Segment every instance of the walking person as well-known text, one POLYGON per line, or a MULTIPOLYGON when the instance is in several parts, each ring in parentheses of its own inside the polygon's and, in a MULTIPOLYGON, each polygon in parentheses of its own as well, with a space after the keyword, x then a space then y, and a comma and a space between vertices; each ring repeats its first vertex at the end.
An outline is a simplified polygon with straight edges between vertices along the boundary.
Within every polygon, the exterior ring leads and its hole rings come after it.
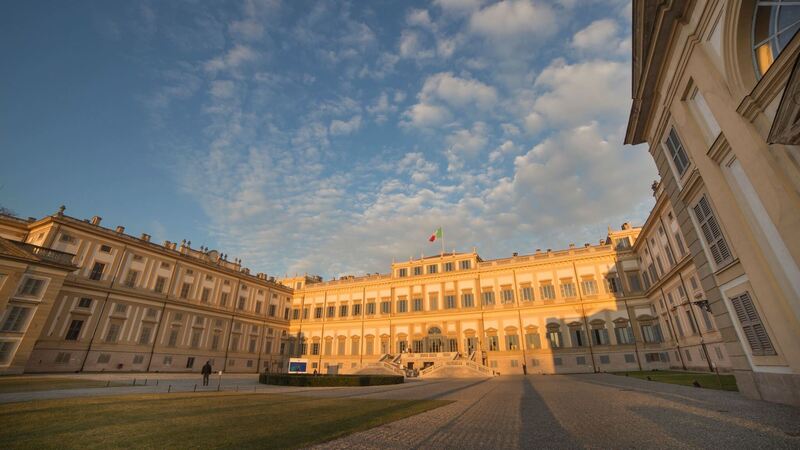
POLYGON ((209 378, 213 370, 212 369, 212 365, 211 367, 210 361, 207 361, 204 366, 203 366, 201 371, 203 378, 203 386, 208 386, 209 382, 209 378))

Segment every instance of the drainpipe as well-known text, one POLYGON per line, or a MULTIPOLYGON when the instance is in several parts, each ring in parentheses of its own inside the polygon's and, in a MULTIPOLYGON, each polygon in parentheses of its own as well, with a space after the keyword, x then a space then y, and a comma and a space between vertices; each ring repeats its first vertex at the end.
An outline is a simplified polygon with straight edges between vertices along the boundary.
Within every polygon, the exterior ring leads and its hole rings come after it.
POLYGON ((516 276, 516 270, 512 270, 512 274, 517 305, 518 318, 520 334, 520 346, 522 351, 523 359, 523 374, 527 376, 527 358, 525 349, 527 344, 524 338, 524 330, 522 326, 521 316, 521 312, 520 299, 516 276))
POLYGON ((662 301, 664 301, 665 307, 667 313, 668 321, 669 326, 670 324, 670 329, 675 342, 675 347, 679 356, 682 366, 683 370, 687 370, 683 356, 680 350, 679 339, 678 335, 676 332, 672 316, 669 307, 667 307, 665 300, 665 296, 663 291, 663 287, 659 287, 661 294, 662 301))
POLYGON ((149 372, 151 367, 152 361, 154 357, 154 351, 159 337, 159 333, 161 329, 161 326, 164 322, 165 311, 167 304, 166 299, 168 299, 170 294, 174 286, 175 276, 179 262, 176 260, 173 266, 172 273, 170 277, 170 281, 160 315, 158 321, 155 332, 153 343, 151 349, 150 356, 147 367, 146 372, 149 372))
POLYGON ((592 362, 593 372, 596 373, 598 372, 594 357, 592 341, 589 331, 588 320, 586 316, 583 300, 582 290, 580 286, 576 266, 574 260, 572 263, 576 284, 576 289, 578 293, 578 297, 580 302, 583 320, 586 331, 587 339, 589 346, 590 357, 592 362))
POLYGON ((685 282, 680 272, 678 274, 687 299, 684 304, 688 304, 688 310, 695 325, 697 331, 700 338, 700 344, 703 351, 705 355, 707 364, 710 372, 714 372, 714 370, 707 349, 706 345, 704 341, 704 337, 700 327, 693 309, 693 305, 689 298, 689 292, 686 288, 685 282))
POLYGON ((94 329, 81 366, 78 372, 83 372, 95 338, 99 327, 103 319, 103 315, 114 284, 124 263, 124 259, 127 249, 127 245, 124 245, 121 254, 119 263, 111 280, 106 297, 102 306, 98 320, 94 329))

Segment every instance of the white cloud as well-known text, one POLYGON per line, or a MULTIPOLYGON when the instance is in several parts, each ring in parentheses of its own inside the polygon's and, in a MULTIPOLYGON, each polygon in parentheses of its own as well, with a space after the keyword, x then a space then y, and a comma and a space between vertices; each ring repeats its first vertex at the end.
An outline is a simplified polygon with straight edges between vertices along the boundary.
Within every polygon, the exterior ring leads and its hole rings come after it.
POLYGON ((257 40, 263 37, 264 33, 264 27, 262 23, 256 20, 250 19, 245 19, 247 20, 234 21, 229 24, 229 29, 232 34, 247 40, 257 40))
POLYGON ((438 166, 434 163, 427 161, 422 152, 412 152, 406 154, 397 164, 397 173, 404 174, 408 174, 411 180, 415 183, 419 184, 429 181, 432 175, 438 171, 438 166))
POLYGON ((486 1, 482 0, 434 0, 434 4, 442 9, 445 14, 460 15, 468 14, 477 9, 486 1))
POLYGON ((435 74, 427 78, 420 93, 420 98, 423 100, 438 99, 456 107, 464 107, 470 105, 474 105, 481 109, 488 109, 496 103, 497 99, 497 92, 494 87, 488 85, 476 80, 461 78, 455 76, 449 72, 435 74))
POLYGON ((434 25, 427 10, 423 9, 413 9, 406 15, 406 23, 410 26, 415 26, 427 29, 433 29, 434 25))
POLYGON ((503 39, 523 35, 533 35, 546 36, 555 31, 556 17, 551 8, 545 4, 537 3, 527 0, 507 0, 488 6, 473 13, 469 22, 470 29, 474 32, 493 39, 503 39))
POLYGON ((431 58, 435 55, 432 49, 425 47, 422 41, 423 39, 419 32, 412 30, 403 30, 398 45, 399 55, 404 58, 417 59, 422 59, 431 58))
POLYGON ((205 63, 205 68, 207 71, 214 72, 228 70, 235 70, 246 63, 258 60, 259 54, 248 46, 242 45, 237 45, 232 48, 223 56, 211 59, 205 63))
POLYGON ((220 99, 228 98, 232 97, 235 91, 235 85, 232 81, 228 80, 218 80, 212 82, 211 85, 210 92, 213 97, 220 99))
POLYGON ((498 160, 507 155, 513 154, 518 151, 518 147, 510 140, 506 140, 499 146, 490 153, 489 158, 489 162, 494 162, 498 160))
POLYGON ((360 115, 356 115, 347 121, 337 120, 333 120, 330 125, 330 133, 333 135, 341 135, 350 134, 356 131, 361 127, 361 123, 362 119, 360 115))
POLYGON ((595 52, 599 52, 611 50, 616 50, 619 44, 618 31, 618 26, 615 20, 608 19, 601 19, 593 22, 585 28, 577 32, 573 37, 571 44, 574 48, 581 50, 595 52))
POLYGON ((617 124, 624 119, 624 113, 630 102, 630 69, 628 65, 620 62, 597 60, 573 64, 567 64, 563 59, 557 59, 542 71, 536 80, 535 87, 544 91, 534 101, 532 115, 526 116, 526 127, 541 127, 541 117, 549 124, 582 124, 592 120, 597 120, 602 124, 613 122, 617 124))
POLYGON ((404 120, 401 124, 408 126, 412 126, 420 128, 434 127, 448 122, 452 119, 452 115, 446 108, 435 105, 423 103, 419 103, 414 105, 403 114, 404 120))

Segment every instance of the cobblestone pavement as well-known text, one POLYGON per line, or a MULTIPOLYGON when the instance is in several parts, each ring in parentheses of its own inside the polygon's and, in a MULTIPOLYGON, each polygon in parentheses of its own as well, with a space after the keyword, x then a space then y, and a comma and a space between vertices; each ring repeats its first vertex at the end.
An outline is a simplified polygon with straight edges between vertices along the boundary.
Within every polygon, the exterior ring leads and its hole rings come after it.
MULTIPOLYGON (((800 448, 800 409, 747 399, 736 393, 665 384, 606 374, 546 376, 539 375, 499 377, 491 379, 411 380, 401 385, 350 388, 346 387, 308 388, 258 385, 256 375, 224 375, 220 390, 229 391, 287 394, 313 397, 411 399, 447 399, 455 402, 430 411, 317 446, 321 449, 379 449, 565 448, 800 448)), ((200 377, 183 374, 157 375, 160 383, 155 387, 152 373, 146 385, 42 391, 0 394, 0 403, 56 398, 144 393, 193 391, 200 377)), ((119 383, 132 381, 130 375, 94 374, 75 377, 108 380, 119 383)), ((198 385, 197 390, 217 390, 215 378, 207 389, 198 385)))
MULTIPOLYGON (((439 398, 455 400, 452 404, 418 415, 317 446, 321 449, 380 449, 562 448, 800 448, 800 409, 745 399, 739 393, 717 391, 665 384, 605 374, 591 375, 533 376, 502 377, 484 381, 448 380, 418 382, 356 394, 368 398, 439 398)), ((328 391, 311 394, 304 392, 299 395, 331 396, 353 395, 352 391, 328 391)))

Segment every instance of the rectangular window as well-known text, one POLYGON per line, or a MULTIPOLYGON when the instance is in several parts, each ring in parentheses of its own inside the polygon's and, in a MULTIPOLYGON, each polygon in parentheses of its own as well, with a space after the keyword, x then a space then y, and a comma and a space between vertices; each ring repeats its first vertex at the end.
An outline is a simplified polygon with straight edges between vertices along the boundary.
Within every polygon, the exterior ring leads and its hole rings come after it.
POLYGON ((353 311, 353 316, 360 316, 361 314, 361 304, 359 303, 357 303, 353 305, 353 308, 352 313, 353 311))
POLYGON ((550 330, 547 334, 547 338, 549 342, 551 348, 559 348, 563 347, 562 334, 560 331, 550 330))
POLYGON ((327 318, 331 318, 335 317, 335 306, 328 306, 327 308, 327 312, 326 316, 327 318))
POLYGON ((495 296, 494 291, 486 291, 482 292, 482 302, 484 306, 493 305, 495 304, 495 296))
POLYGON ((686 310, 686 314, 688 323, 690 324, 690 328, 691 330, 693 335, 697 334, 697 330, 692 313, 690 310, 686 310))
POLYGON ((709 313, 705 308, 701 307, 700 310, 704 323, 706 330, 711 331, 715 330, 714 329, 713 323, 712 321, 709 313))
POLYGON ((570 330, 570 333, 572 341, 573 347, 582 347, 588 345, 585 337, 584 330, 575 328, 570 330))
POLYGON ((120 330, 120 325, 115 323, 110 324, 105 338, 105 342, 110 343, 116 342, 118 338, 120 330))
POLYGON ((434 311, 438 309, 438 295, 436 294, 431 294, 429 297, 429 310, 434 311))
POLYGON ((438 269, 438 265, 434 264, 432 265, 428 265, 427 269, 427 273, 429 274, 433 274, 437 273, 438 269))
POLYGON ((128 305, 120 303, 116 303, 114 309, 114 313, 120 314, 124 314, 127 312, 128 306, 128 305))
POLYGON ((16 306, 14 306, 7 310, 6 318, 0 331, 9 332, 22 332, 27 324, 28 318, 32 310, 31 308, 16 306))
POLYGON ((189 369, 193 368, 195 360, 195 357, 188 357, 187 359, 186 368, 189 369))
POLYGON ((208 303, 210 296, 211 291, 210 288, 204 287, 201 292, 201 302, 206 303, 208 303))
POLYGON ((320 349, 320 344, 317 342, 315 342, 311 344, 311 354, 314 355, 319 355, 320 349))
POLYGON ((242 296, 243 297, 239 297, 237 308, 239 310, 245 310, 246 298, 242 296))
POLYGON ((537 333, 529 333, 525 335, 527 348, 530 349, 541 349, 541 344, 540 335, 537 333))
POLYGON ((300 309, 298 308, 294 308, 292 311, 292 319, 295 320, 299 320, 300 316, 300 309))
POLYGON ((571 282, 563 282, 560 284, 561 296, 565 298, 569 298, 574 297, 577 295, 576 291, 575 284, 571 282))
POLYGON ((576 364, 579 365, 586 365, 586 357, 584 356, 579 356, 577 357, 576 358, 576 364))
POLYGON ((84 321, 82 320, 72 320, 66 333, 65 340, 74 340, 72 341, 78 340, 84 321))
POLYGON ((730 299, 732 305, 753 355, 759 356, 764 355, 774 355, 776 353, 766 329, 763 324, 749 293, 747 292, 730 299))
POLYGON ((150 338, 152 331, 153 330, 149 327, 142 327, 141 332, 139 339, 139 344, 149 344, 150 338))
POLYGON ((339 317, 347 317, 348 315, 348 305, 342 305, 340 306, 339 317))
POLYGON ((212 336, 211 345, 211 350, 216 351, 219 349, 220 338, 220 334, 217 332, 212 336))
POLYGON ((598 291, 596 282, 593 278, 589 280, 581 280, 581 288, 584 295, 597 295, 598 291))
POLYGON ((684 174, 689 165, 689 160, 685 150, 680 141, 674 128, 671 128, 665 143, 670 155, 678 176, 677 178, 681 178, 684 174))
POLYGON ((166 281, 166 278, 160 276, 156 278, 156 282, 154 287, 154 291, 158 293, 163 293, 166 281))
POLYGON ((133 364, 135 365, 139 365, 143 363, 144 357, 143 355, 135 355, 133 359, 133 364))
POLYGON ((201 330, 196 329, 192 331, 192 333, 190 343, 191 348, 198 348, 200 342, 201 334, 201 330))
POLYGON ((642 334, 645 342, 650 343, 659 343, 663 341, 661 332, 660 325, 656 324, 647 324, 641 326, 642 334))
POLYGON ((387 314, 391 313, 391 302, 389 301, 384 301, 382 302, 381 303, 381 314, 387 314))
POLYGON ((272 304, 270 306, 269 304, 269 309, 268 313, 270 317, 275 317, 276 313, 276 305, 272 304))
POLYGON ((444 305, 446 309, 452 309, 456 308, 456 296, 451 294, 449 294, 444 296, 444 305))
POLYGON ((309 318, 309 308, 305 307, 307 308, 303 308, 302 315, 303 320, 305 320, 309 318))
POLYGON ((163 365, 167 366, 171 366, 172 362, 172 356, 165 356, 163 359, 163 365))
POLYGON ((592 330, 592 336, 594 345, 609 345, 610 343, 608 331, 606 328, 597 328, 592 330))
POLYGON ((168 341, 168 346, 170 347, 174 347, 177 345, 177 341, 179 332, 179 328, 175 328, 171 329, 168 341))
POLYGON ((521 288, 520 292, 521 298, 524 301, 533 301, 534 297, 533 288, 529 286, 526 286, 521 288))
POLYGON ((418 312, 423 310, 423 302, 422 298, 416 298, 414 299, 413 300, 413 311, 418 312))
POLYGON ((632 291, 635 292, 639 292, 643 289, 642 288, 640 280, 638 273, 629 273, 628 276, 628 280, 632 291))
POLYGON ((59 240, 62 242, 66 242, 70 243, 74 241, 74 237, 68 234, 62 233, 60 236, 59 240))
POLYGON ((420 266, 416 266, 418 267, 413 267, 413 275, 417 276, 422 274, 422 267, 420 266))
POLYGON ((506 350, 509 351, 518 350, 519 348, 519 336, 515 334, 511 334, 513 335, 506 335, 505 339, 506 343, 506 350))
POLYGON ((90 298, 80 298, 78 303, 78 307, 83 308, 90 308, 92 303, 92 299, 90 298))
POLYGON ((624 357, 625 362, 628 363, 635 363, 635 356, 632 354, 625 354, 624 357))
POLYGON ((138 271, 133 270, 129 270, 126 276, 126 278, 124 282, 124 286, 129 287, 134 287, 136 283, 139 273, 138 271))
POLYGON ((97 363, 100 364, 105 364, 109 363, 110 359, 110 354, 104 353, 100 353, 102 354, 98 355, 97 363))
POLYGON ((703 195, 693 209, 695 215, 703 236, 716 265, 717 268, 725 266, 732 261, 732 255, 714 213, 706 196, 703 195))
POLYGON ((220 294, 220 306, 226 306, 228 297, 228 293, 224 292, 220 294))
POLYGON ((631 247, 631 242, 629 237, 625 237, 618 239, 616 242, 616 250, 623 250, 631 247))
POLYGON ((366 306, 366 314, 369 315, 375 315, 376 311, 376 306, 374 302, 368 302, 366 306))
POLYGON ((621 327, 615 327, 615 335, 617 340, 617 344, 622 345, 633 344, 634 340, 633 331, 631 327, 627 326, 621 327))
POLYGON ((462 294, 462 307, 467 308, 471 308, 475 306, 474 297, 475 296, 471 293, 466 293, 462 294))
POLYGON ((501 300, 503 304, 510 304, 514 303, 514 293, 512 289, 509 288, 505 288, 501 290, 501 300))
POLYGON ((408 304, 407 300, 398 300, 397 305, 397 311, 400 313, 406 313, 408 310, 408 304))
POLYGON ((248 345, 248 352, 250 353, 254 353, 256 352, 257 338, 255 337, 250 337, 248 345))
POLYGON ((450 272, 454 271, 454 263, 452 262, 445 262, 443 266, 443 271, 446 272, 450 272))
POLYGON ((323 314, 323 308, 321 307, 315 307, 314 312, 314 318, 317 319, 321 319, 323 314))
POLYGON ((90 273, 89 278, 92 280, 101 280, 102 278, 105 267, 105 264, 97 262, 96 261, 90 273))
POLYGON ((111 253, 112 248, 108 245, 101 245, 100 250, 102 252, 107 253, 111 253))
POLYGON ((674 238, 677 246, 679 257, 682 257, 686 252, 686 251, 680 232, 676 231, 674 234, 674 238))
POLYGON ((406 268, 402 268, 398 270, 398 276, 401 277, 407 277, 408 275, 408 269, 406 268))
POLYGON ((609 293, 622 293, 621 285, 619 279, 615 276, 610 276, 606 278, 606 283, 607 289, 609 293))
POLYGON ((499 343, 498 336, 489 336, 487 337, 488 349, 490 351, 499 351, 499 343))
POLYGON ((183 283, 179 296, 182 299, 187 299, 190 291, 191 285, 190 283, 183 283))
POLYGON ((459 262, 460 269, 463 270, 467 270, 471 268, 471 261, 469 260, 463 260, 459 262))
POLYGON ((544 284, 540 286, 540 291, 541 297, 545 300, 551 300, 555 299, 555 293, 554 286, 551 284, 544 284))

